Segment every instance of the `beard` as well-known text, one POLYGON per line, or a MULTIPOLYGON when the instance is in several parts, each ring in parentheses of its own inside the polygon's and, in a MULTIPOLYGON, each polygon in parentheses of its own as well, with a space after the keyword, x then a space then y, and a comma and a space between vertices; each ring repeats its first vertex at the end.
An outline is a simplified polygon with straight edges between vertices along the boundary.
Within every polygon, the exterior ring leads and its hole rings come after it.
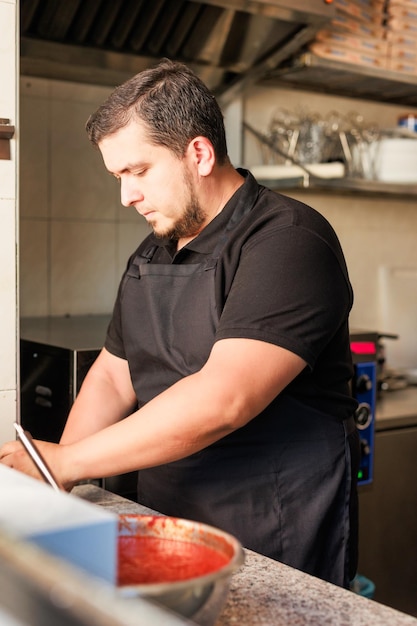
POLYGON ((183 213, 173 225, 163 231, 156 231, 151 222, 150 223, 154 233, 159 238, 167 238, 173 240, 195 236, 199 233, 206 219, 207 215, 199 202, 192 183, 191 176, 185 168, 183 176, 184 184, 188 192, 188 200, 185 205, 183 213))

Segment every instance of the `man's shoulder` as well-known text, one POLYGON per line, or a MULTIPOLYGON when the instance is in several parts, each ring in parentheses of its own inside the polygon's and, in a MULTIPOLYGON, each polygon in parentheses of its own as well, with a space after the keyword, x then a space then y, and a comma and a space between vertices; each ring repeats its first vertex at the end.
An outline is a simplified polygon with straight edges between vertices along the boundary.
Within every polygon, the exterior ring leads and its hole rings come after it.
POLYGON ((252 219, 262 218, 271 223, 282 226, 297 226, 306 228, 314 231, 333 230, 329 222, 321 213, 311 206, 299 200, 290 197, 259 184, 259 191, 252 215, 252 219))

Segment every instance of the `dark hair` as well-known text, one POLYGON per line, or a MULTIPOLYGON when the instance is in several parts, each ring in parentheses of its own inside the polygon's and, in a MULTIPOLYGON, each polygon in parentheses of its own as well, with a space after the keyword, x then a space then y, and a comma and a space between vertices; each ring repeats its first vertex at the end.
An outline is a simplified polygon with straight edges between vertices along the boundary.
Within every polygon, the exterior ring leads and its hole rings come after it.
POLYGON ((115 89, 107 99, 87 121, 86 128, 90 141, 96 146, 105 137, 121 129, 136 117, 145 123, 150 140, 157 145, 165 146, 179 157, 183 157, 190 141, 199 135, 209 139, 213 146, 218 163, 222 166, 228 159, 223 116, 218 103, 205 84, 184 64, 165 59, 156 66, 139 73, 115 89))

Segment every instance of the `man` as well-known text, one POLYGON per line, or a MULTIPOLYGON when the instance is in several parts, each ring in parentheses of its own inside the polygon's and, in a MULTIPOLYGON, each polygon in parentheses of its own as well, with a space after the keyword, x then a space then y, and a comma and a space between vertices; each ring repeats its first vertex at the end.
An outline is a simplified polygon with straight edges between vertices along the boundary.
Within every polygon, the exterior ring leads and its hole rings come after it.
MULTIPOLYGON (((222 114, 215 100, 201 81, 185 66, 165 60, 155 68, 146 70, 115 90, 87 123, 88 138, 99 148, 106 168, 120 183, 122 204, 135 207, 154 230, 131 256, 122 279, 104 347, 87 376, 69 416, 60 445, 41 442, 41 448, 60 480, 69 489, 81 479, 108 476, 139 469, 138 501, 165 514, 203 521, 233 533, 249 548, 340 585, 348 585, 356 569, 356 497, 357 435, 352 415, 356 405, 348 386, 352 375, 348 323, 353 296, 343 255, 336 235, 324 218, 311 208, 259 186, 248 171, 234 169, 228 158, 222 114)), ((18 442, 10 442, 0 452, 2 462, 28 473, 35 473, 18 442)))

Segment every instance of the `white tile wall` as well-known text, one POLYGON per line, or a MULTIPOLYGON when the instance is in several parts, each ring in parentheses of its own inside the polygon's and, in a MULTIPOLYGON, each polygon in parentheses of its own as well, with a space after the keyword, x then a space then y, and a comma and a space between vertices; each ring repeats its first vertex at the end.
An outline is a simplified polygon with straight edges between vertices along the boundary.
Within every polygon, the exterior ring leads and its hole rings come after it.
POLYGON ((11 142, 11 160, 0 159, 0 265, 1 269, 0 290, 1 323, 0 328, 0 419, 0 444, 7 440, 14 438, 12 425, 17 416, 17 330, 17 291, 16 282, 17 266, 16 235, 17 193, 17 139, 19 132, 17 125, 18 116, 17 111, 17 43, 16 39, 17 23, 17 13, 16 2, 7 2, 0 0, 0 72, 1 78, 0 101, 0 117, 7 118, 17 127, 15 137, 11 142))
POLYGON ((50 143, 50 203, 51 219, 77 219, 81 220, 92 219, 101 221, 110 220, 115 221, 118 210, 118 187, 114 178, 105 171, 100 153, 89 144, 85 130, 85 123, 92 110, 92 104, 68 99, 66 100, 51 100, 51 106, 48 132, 50 143))
POLYGON ((11 441, 15 439, 15 432, 13 427, 13 423, 16 419, 17 408, 16 407, 16 389, 11 390, 0 390, 0 445, 8 441, 11 441))
POLYGON ((398 324, 402 328, 404 333, 407 337, 407 341, 388 341, 386 349, 387 357, 400 363, 405 367, 416 370, 415 354, 417 353, 417 335, 416 331, 417 309, 417 265, 410 265, 408 260, 405 264, 398 257, 394 262, 380 267, 378 284, 379 288, 379 313, 381 326, 389 328, 398 324))
POLYGON ((0 265, 1 269, 0 290, 1 319, 0 330, 0 342, 2 359, 0 357, 0 390, 12 390, 16 388, 16 301, 16 263, 15 200, 12 198, 0 200, 0 265))
POLYGON ((20 133, 24 140, 24 149, 20 151, 20 169, 22 174, 20 180, 20 217, 25 218, 48 218, 48 188, 50 176, 50 162, 49 139, 48 134, 45 130, 48 124, 49 108, 48 86, 47 81, 28 81, 21 86, 21 92, 29 91, 31 98, 20 98, 20 133))
POLYGON ((21 313, 30 310, 32 316, 47 316, 50 309, 50 261, 49 244, 51 224, 46 218, 40 219, 20 219, 20 239, 19 246, 20 276, 19 280, 21 296, 21 313))
POLYGON ((16 89, 16 59, 17 49, 15 37, 16 37, 16 1, 12 1, 0 0, 0 64, 2 81, 0 93, 0 117, 9 117, 15 121, 16 117, 15 103, 16 89))
POLYGON ((121 206, 117 181, 105 171, 100 153, 90 145, 85 130, 85 124, 88 117, 109 93, 109 89, 41 79, 22 77, 20 92, 22 119, 21 200, 20 241, 20 276, 21 316, 67 315, 109 313, 112 309, 119 280, 129 255, 149 231, 145 221, 133 208, 127 209, 121 206))
POLYGON ((51 309, 54 315, 70 315, 96 313, 105 313, 111 310, 116 292, 116 252, 115 247, 116 231, 114 223, 100 222, 61 221, 55 220, 51 226, 51 254, 50 269, 51 291, 51 309))

